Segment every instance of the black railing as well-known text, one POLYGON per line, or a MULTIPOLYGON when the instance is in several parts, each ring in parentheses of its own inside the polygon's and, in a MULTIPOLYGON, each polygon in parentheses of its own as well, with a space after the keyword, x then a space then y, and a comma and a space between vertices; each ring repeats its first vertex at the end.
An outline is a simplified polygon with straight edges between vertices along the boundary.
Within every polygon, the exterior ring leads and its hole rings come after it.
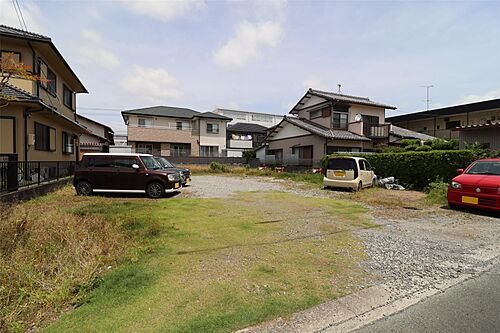
POLYGON ((67 177, 72 176, 75 170, 76 162, 72 161, 0 161, 0 193, 15 191, 22 188, 39 185, 45 183, 58 180, 67 177))

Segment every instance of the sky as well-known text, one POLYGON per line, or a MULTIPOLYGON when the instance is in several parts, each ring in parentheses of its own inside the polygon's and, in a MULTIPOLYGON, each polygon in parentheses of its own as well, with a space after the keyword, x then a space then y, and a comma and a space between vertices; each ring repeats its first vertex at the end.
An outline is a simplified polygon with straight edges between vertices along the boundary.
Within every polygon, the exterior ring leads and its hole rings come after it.
MULTIPOLYGON (((387 110, 387 116, 426 110, 426 85, 432 85, 430 107, 435 108, 500 97, 500 2, 464 1, 283 1, 217 1, 195 0, 173 1, 148 0, 82 1, 44 1, 18 0, 28 29, 50 36, 90 93, 77 96, 77 112, 111 126, 118 134, 127 131, 120 114, 121 110, 160 105, 187 107, 200 111, 210 111, 217 107, 286 115, 309 88, 337 91, 340 83, 342 93, 367 97, 373 100, 397 106, 397 110, 387 110)), ((0 24, 21 27, 11 0, 0 0, 0 24)))

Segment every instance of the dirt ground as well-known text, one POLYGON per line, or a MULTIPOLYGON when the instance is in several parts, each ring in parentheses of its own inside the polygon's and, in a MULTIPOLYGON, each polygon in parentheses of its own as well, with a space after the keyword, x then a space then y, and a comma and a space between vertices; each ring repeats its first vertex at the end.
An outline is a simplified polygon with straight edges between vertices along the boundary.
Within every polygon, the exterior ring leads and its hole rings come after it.
MULTIPOLYGON (((371 285, 382 284, 387 287, 391 299, 399 299, 418 292, 422 293, 458 278, 478 274, 493 260, 500 255, 500 219, 498 215, 484 212, 458 211, 426 203, 424 193, 409 191, 394 191, 379 189, 364 190, 359 193, 339 192, 324 190, 285 181, 250 177, 202 176, 193 177, 192 187, 184 191, 183 195, 199 197, 212 196, 227 196, 239 191, 264 191, 273 190, 298 193, 304 196, 337 197, 358 202, 368 208, 370 219, 381 227, 364 229, 356 232, 363 241, 369 259, 362 263, 362 267, 376 277, 371 285)), ((292 319, 280 319, 278 326, 275 322, 268 323, 246 330, 247 332, 298 331, 292 319)))

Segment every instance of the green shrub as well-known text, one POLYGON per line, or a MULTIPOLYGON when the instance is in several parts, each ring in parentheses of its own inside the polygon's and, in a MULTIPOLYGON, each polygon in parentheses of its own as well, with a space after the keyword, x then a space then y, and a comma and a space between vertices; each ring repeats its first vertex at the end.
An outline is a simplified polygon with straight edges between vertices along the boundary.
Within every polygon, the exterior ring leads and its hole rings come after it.
POLYGON ((415 147, 415 151, 430 151, 433 149, 428 145, 424 145, 420 146, 419 145, 416 149, 415 147))
POLYGON ((448 183, 446 183, 442 181, 431 182, 425 189, 426 194, 427 192, 427 201, 433 204, 447 204, 447 197, 448 183))
POLYGON ((427 140, 425 144, 430 146, 432 150, 455 150, 459 149, 459 145, 458 140, 454 139, 447 140, 437 138, 439 139, 427 140))
POLYGON ((422 142, 418 139, 404 139, 400 141, 400 143, 403 148, 407 146, 419 146, 421 143, 422 142))
POLYGON ((404 147, 404 151, 415 151, 420 147, 422 147, 418 144, 410 144, 412 145, 408 145, 404 147))
MULTIPOLYGON (((479 157, 474 151, 468 150, 449 150, 447 151, 428 151, 393 153, 367 154, 343 154, 341 155, 358 156, 366 158, 375 169, 375 172, 379 178, 393 176, 397 179, 399 183, 408 188, 419 190, 423 190, 428 184, 440 179, 448 183, 456 174, 456 169, 466 167, 479 157)), ((328 156, 339 156, 337 155, 327 155, 322 158, 325 166, 328 156)))
POLYGON ((225 165, 214 161, 210 163, 209 167, 211 171, 216 172, 228 172, 229 170, 229 168, 225 165))

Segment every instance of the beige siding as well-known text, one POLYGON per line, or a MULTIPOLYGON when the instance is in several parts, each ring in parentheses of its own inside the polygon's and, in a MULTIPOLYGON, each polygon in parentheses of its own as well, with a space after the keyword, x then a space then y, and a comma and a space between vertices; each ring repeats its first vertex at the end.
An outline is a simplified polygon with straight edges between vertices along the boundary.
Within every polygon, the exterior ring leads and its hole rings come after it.
POLYGON ((200 146, 218 146, 219 153, 226 149, 226 125, 227 121, 220 120, 216 119, 200 119, 200 146), (207 124, 217 124, 219 127, 219 133, 215 134, 209 133, 207 131, 207 124))
POLYGON ((464 149, 466 145, 475 143, 488 144, 490 149, 500 150, 500 128, 484 128, 480 129, 470 129, 457 132, 459 133, 460 148, 464 149))

